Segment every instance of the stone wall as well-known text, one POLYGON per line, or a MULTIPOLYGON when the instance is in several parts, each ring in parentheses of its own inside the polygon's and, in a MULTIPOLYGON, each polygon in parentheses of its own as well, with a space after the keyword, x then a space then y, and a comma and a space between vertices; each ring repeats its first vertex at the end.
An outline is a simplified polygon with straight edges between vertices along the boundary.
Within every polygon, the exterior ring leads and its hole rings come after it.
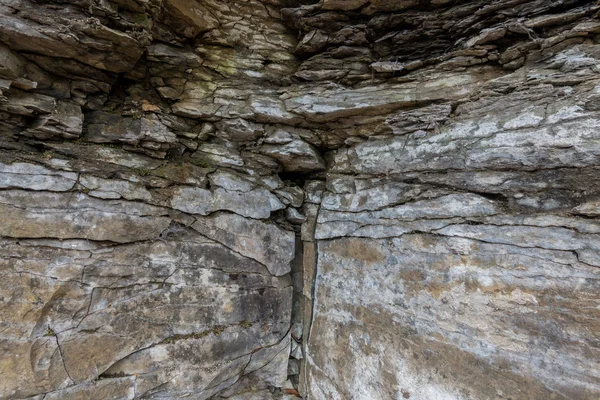
POLYGON ((600 393, 600 8, 596 1, 558 0, 318 0, 94 0, 72 1, 0 0, 0 307, 0 399, 294 399, 526 400, 597 400, 600 393))

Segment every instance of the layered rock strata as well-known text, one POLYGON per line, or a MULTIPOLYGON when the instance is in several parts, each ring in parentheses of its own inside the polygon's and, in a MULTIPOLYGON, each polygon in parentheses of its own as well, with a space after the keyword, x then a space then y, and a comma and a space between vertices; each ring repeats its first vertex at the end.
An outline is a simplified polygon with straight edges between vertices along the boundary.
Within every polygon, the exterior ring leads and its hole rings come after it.
POLYGON ((279 178, 278 154, 307 151, 305 159, 290 169, 309 169, 323 162, 306 142, 293 134, 246 119, 245 103, 254 86, 276 85, 293 65, 290 32, 281 24, 275 4, 241 2, 201 4, 176 1, 56 2, 2 1, 0 8, 1 73, 0 216, 2 295, 1 327, 0 399, 73 399, 194 398, 271 396, 270 388, 282 388, 286 380, 291 338, 292 285, 289 275, 294 254, 294 225, 286 220, 286 214, 299 215, 304 190, 279 178), (238 48, 249 40, 255 50, 238 48))
POLYGON ((105 0, 65 1, 0 0, 0 273, 4 278, 0 286, 0 399, 292 399, 559 399, 596 400, 600 394, 600 233, 599 130, 600 110, 600 7, 593 1, 560 0, 462 1, 105 0))
POLYGON ((444 2, 426 13, 407 2, 329 2, 292 11, 305 34, 300 41, 304 51, 317 52, 300 66, 298 75, 317 80, 337 77, 341 85, 325 89, 298 105, 306 117, 330 126, 349 126, 344 145, 330 153, 326 182, 312 185, 313 205, 305 205, 311 221, 305 227, 306 250, 315 278, 304 293, 314 302, 308 330, 307 359, 301 383, 311 399, 595 399, 600 391, 600 371, 598 347, 599 232, 598 213, 598 131, 599 59, 597 6, 589 2, 444 2), (370 51, 352 52, 340 38, 350 32, 370 51), (374 55, 388 58, 376 62, 374 55))

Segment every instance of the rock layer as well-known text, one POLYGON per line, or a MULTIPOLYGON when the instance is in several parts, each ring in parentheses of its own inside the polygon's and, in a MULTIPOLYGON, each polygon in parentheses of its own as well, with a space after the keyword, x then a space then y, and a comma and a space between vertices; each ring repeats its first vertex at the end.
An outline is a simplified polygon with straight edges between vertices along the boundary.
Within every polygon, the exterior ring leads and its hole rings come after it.
POLYGON ((600 369, 598 347, 599 232, 594 210, 598 199, 597 108, 599 60, 597 6, 589 2, 442 2, 424 12, 419 2, 326 2, 283 12, 303 32, 298 49, 306 57, 295 76, 311 81, 337 80, 338 84, 290 99, 296 113, 344 135, 344 144, 329 153, 325 185, 308 184, 307 222, 304 227, 305 273, 314 278, 305 286, 305 361, 300 382, 307 399, 595 399, 600 392, 600 369))
MULTIPOLYGON (((243 112, 233 105, 224 118, 195 118, 202 110, 253 94, 252 85, 275 85, 294 57, 285 50, 294 43, 290 32, 280 23, 274 3, 244 2, 197 4, 173 1, 113 1, 57 2, 3 1, 0 6, 1 75, 0 206, 2 247, 0 269, 2 276, 0 398, 73 399, 193 398, 275 396, 286 380, 291 338, 292 285, 289 274, 294 254, 294 226, 285 220, 285 211, 302 206, 303 190, 277 176, 282 167, 256 142, 268 131, 266 125, 230 117, 243 112), (255 35, 252 53, 231 48, 247 34, 255 35), (283 62, 266 68, 261 64, 272 58, 283 62), (251 68, 273 71, 255 76, 251 68), (262 32, 249 29, 262 24, 262 32)), ((296 147, 307 152, 304 170, 324 167, 320 156, 296 134, 296 147)))
POLYGON ((0 274, 5 278, 0 285, 0 399, 277 399, 302 397, 306 399, 597 399, 600 394, 599 312, 600 236, 599 127, 600 109, 600 8, 594 1, 492 0, 375 1, 361 0, 148 0, 56 1, 0 0, 0 274))

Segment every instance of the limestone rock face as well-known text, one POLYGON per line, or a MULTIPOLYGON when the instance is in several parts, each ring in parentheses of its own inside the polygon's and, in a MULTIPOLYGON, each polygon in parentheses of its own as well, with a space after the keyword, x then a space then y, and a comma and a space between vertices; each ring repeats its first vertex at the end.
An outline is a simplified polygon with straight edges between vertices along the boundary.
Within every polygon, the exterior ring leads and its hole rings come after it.
POLYGON ((308 398, 323 399, 595 399, 600 392, 600 360, 598 353, 599 225, 594 212, 599 194, 597 137, 599 65, 597 4, 544 2, 442 2, 425 13, 418 2, 326 2, 284 11, 285 17, 303 32, 297 51, 306 57, 295 76, 315 83, 336 79, 336 85, 321 86, 310 93, 288 92, 285 103, 308 120, 335 131, 345 142, 328 154, 326 186, 307 184, 309 204, 305 204, 305 273, 315 277, 305 281, 305 360, 300 381, 308 398))
POLYGON ((0 399, 278 399, 546 400, 551 399, 598 400, 600 393, 600 6, 594 1, 570 0, 225 0, 0 0, 0 276, 0 399))
MULTIPOLYGON (((291 339, 292 285, 289 273, 295 252, 294 226, 284 218, 290 208, 298 215, 304 194, 300 187, 277 176, 286 157, 273 158, 258 150, 266 126, 250 120, 242 105, 254 86, 273 87, 293 68, 293 34, 279 21, 277 4, 239 2, 121 1, 66 2, 0 1, 0 77, 2 96, 0 100, 0 232, 1 316, 0 399, 100 399, 240 397, 281 398, 287 375, 291 339), (231 109, 218 118, 213 111, 199 120, 195 114, 214 106, 231 109), (232 50, 248 40, 254 51, 232 50), (186 112, 176 111, 191 103, 186 112)), ((303 148, 317 161, 302 164, 309 170, 325 168, 320 154, 307 144, 303 148)))

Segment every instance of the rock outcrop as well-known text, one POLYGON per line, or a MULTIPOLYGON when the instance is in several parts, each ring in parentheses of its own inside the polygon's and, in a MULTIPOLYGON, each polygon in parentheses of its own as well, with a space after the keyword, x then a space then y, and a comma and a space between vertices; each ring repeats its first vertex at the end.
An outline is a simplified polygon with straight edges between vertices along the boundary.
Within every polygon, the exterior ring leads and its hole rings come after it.
POLYGON ((600 387, 600 7, 595 1, 561 0, 314 0, 97 0, 71 1, 0 0, 0 354, 0 399, 294 399, 551 399, 598 400, 600 387))

